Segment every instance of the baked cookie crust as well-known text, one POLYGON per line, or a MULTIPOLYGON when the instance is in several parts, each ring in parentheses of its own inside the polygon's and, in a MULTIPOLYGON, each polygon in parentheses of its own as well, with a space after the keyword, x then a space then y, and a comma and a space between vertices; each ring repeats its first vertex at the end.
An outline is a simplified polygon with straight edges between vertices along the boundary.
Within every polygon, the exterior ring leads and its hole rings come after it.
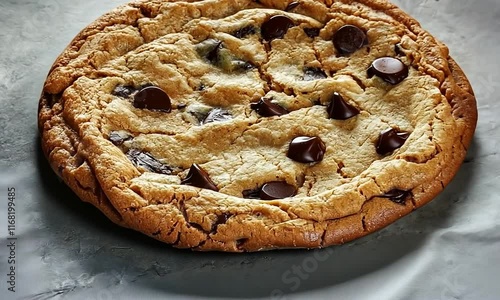
POLYGON ((429 202, 450 182, 462 163, 474 132, 477 120, 476 100, 467 78, 442 44, 419 26, 418 22, 389 2, 380 0, 334 1, 300 0, 297 4, 286 1, 207 0, 203 1, 138 1, 122 6, 103 16, 83 30, 56 60, 44 85, 38 112, 42 148, 53 169, 81 199, 94 205, 116 224, 133 229, 179 248, 236 252, 291 248, 316 248, 345 243, 380 229, 429 202), (318 136, 326 144, 323 160, 310 163, 297 162, 287 156, 290 140, 298 136, 318 136), (381 76, 371 76, 367 71, 374 60, 381 57, 395 57, 410 69, 406 78, 396 84, 387 83, 381 76), (362 29, 367 40, 352 53, 342 53, 331 41, 344 24, 362 29), (136 107, 137 94, 149 85, 160 87, 169 96, 169 111, 136 107), (406 141, 391 153, 377 154, 376 147, 380 132, 389 127, 408 134, 406 141), (251 198, 264 184, 279 181, 296 188, 294 196, 283 199, 265 200, 251 198), (327 112, 332 96, 336 91, 360 113, 346 120, 332 120, 327 112), (193 163, 202 166, 217 190, 192 186, 187 178, 193 163), (251 107, 264 97, 287 111, 281 115, 265 116, 251 107), (291 20, 282 34, 263 29, 272 16, 284 16, 291 20))

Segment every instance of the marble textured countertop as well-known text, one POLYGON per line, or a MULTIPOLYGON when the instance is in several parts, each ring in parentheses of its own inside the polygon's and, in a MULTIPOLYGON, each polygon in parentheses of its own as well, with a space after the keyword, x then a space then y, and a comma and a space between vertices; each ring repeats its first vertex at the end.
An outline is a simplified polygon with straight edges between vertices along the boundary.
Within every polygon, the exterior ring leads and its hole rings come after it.
POLYGON ((313 251, 285 251, 247 254, 197 253, 173 249, 135 233, 114 226, 91 207, 82 203, 53 176, 39 148, 36 121, 38 99, 45 76, 55 58, 82 28, 109 9, 125 2, 116 0, 2 0, 0 4, 0 129, 0 299, 191 299, 196 298, 355 299, 499 299, 500 290, 497 277, 500 264, 500 157, 499 153, 500 71, 498 56, 500 52, 500 0, 399 0, 395 2, 419 20, 423 26, 449 46, 452 55, 468 75, 477 96, 479 115, 477 131, 465 163, 453 181, 440 196, 428 205, 376 234, 343 246, 313 251), (16 293, 8 291, 9 254, 7 226, 8 187, 15 187, 16 219, 16 293))

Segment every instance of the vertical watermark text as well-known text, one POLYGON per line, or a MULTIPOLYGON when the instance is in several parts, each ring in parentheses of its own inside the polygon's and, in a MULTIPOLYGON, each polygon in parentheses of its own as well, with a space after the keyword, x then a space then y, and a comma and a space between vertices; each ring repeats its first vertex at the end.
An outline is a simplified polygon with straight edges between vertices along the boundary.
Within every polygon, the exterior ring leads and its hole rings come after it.
POLYGON ((7 263, 8 269, 6 274, 7 278, 7 288, 9 292, 16 293, 16 250, 17 246, 16 227, 16 189, 13 187, 8 187, 6 196, 8 205, 7 212, 7 232, 8 234, 6 247, 7 249, 7 263))

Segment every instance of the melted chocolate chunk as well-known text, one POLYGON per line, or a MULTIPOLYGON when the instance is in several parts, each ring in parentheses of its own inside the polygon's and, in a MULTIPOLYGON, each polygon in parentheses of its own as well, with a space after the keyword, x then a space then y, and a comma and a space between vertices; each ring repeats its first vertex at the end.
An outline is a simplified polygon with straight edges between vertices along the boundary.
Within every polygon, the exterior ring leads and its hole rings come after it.
POLYGON ((256 67, 252 64, 252 63, 241 60, 236 59, 232 59, 229 64, 225 65, 222 65, 222 66, 226 71, 235 72, 251 70, 252 69, 256 67))
POLYGON ((260 115, 264 117, 279 116, 284 115, 289 113, 286 109, 277 104, 272 102, 271 99, 266 98, 262 98, 259 102, 251 104, 251 108, 257 112, 260 115))
POLYGON ((223 215, 218 215, 216 222, 216 224, 223 224, 227 222, 228 220, 232 215, 233 214, 226 213, 221 214, 223 215))
POLYGON ((202 124, 206 124, 214 122, 222 122, 227 121, 232 119, 232 115, 227 111, 223 109, 219 108, 216 108, 211 111, 203 121, 202 124))
POLYGON ((314 68, 310 67, 304 69, 304 75, 303 80, 306 81, 311 81, 316 80, 323 79, 327 78, 327 76, 323 70, 319 68, 314 68))
POLYGON ((134 107, 142 109, 159 110, 159 111, 170 112, 171 110, 171 102, 169 96, 161 88, 154 86, 149 86, 142 89, 136 94, 135 94, 133 103, 134 107))
POLYGON ((249 199, 260 199, 260 190, 262 189, 258 188, 260 189, 250 190, 244 190, 242 193, 243 197, 249 199))
POLYGON ((331 119, 340 120, 346 120, 355 116, 361 112, 357 108, 347 103, 339 93, 335 92, 330 103, 327 108, 328 114, 331 119))
POLYGON ((287 32, 289 28, 294 26, 294 22, 289 18, 283 15, 275 15, 270 18, 262 24, 261 31, 262 38, 267 41, 270 41, 274 39, 278 39, 282 38, 287 32))
POLYGON ((394 189, 379 197, 388 198, 392 201, 399 204, 405 204, 406 200, 410 194, 410 191, 404 191, 396 189, 394 189))
POLYGON ((218 40, 214 39, 208 39, 196 45, 196 49, 198 53, 201 57, 205 57, 214 65, 222 69, 227 72, 237 72, 249 70, 255 67, 252 63, 244 61, 233 56, 229 50, 225 48, 222 42, 218 40))
POLYGON ((193 164, 190 169, 186 177, 181 183, 182 184, 194 186, 196 187, 218 191, 218 189, 214 182, 210 179, 209 174, 202 168, 198 165, 197 164, 193 164))
POLYGON ((112 94, 120 97, 127 98, 136 90, 134 87, 128 86, 118 86, 113 90, 112 94))
POLYGON ((218 55, 220 50, 222 47, 222 43, 221 41, 217 41, 219 42, 213 46, 215 47, 207 54, 207 59, 214 64, 217 64, 218 59, 219 59, 218 55))
POLYGON ((409 71, 408 67, 404 63, 398 59, 390 57, 383 57, 375 60, 369 68, 367 72, 369 78, 373 77, 375 74, 383 80, 393 85, 395 85, 401 82, 408 77, 409 71))
POLYGON ((285 182, 275 181, 276 182, 271 182, 264 184, 260 190, 260 198, 263 200, 268 200, 281 199, 294 196, 296 193, 296 187, 285 182))
POLYGON ((111 132, 109 136, 109 140, 115 145, 117 146, 121 146, 124 142, 132 139, 132 136, 128 134, 120 132, 114 131, 112 132, 111 132))
POLYGON ((204 122, 210 112, 209 110, 201 109, 195 107, 195 108, 190 107, 189 110, 188 108, 190 114, 194 116, 199 122, 200 125, 203 125, 204 122))
POLYGON ((301 136, 293 139, 290 143, 289 148, 286 156, 295 161, 303 163, 310 163, 322 161, 326 150, 326 146, 324 142, 318 137, 313 137, 301 136))
POLYGON ((336 49, 342 54, 349 54, 353 53, 364 46, 367 39, 366 34, 359 28, 355 26, 351 25, 344 25, 334 34, 333 38, 333 42, 336 49))
POLYGON ((394 128, 390 128, 382 132, 381 132, 376 146, 376 150, 378 154, 382 155, 386 155, 391 153, 395 150, 399 148, 404 145, 410 134, 406 132, 397 132, 394 128))
POLYGON ((202 57, 208 58, 207 59, 211 62, 215 64, 218 56, 218 52, 222 45, 222 41, 215 39, 208 39, 201 42, 195 46, 196 48, 197 53, 202 57))
POLYGON ((394 47, 394 52, 395 50, 396 55, 401 56, 405 56, 405 54, 402 49, 400 45, 398 44, 397 43, 394 47))
POLYGON ((232 214, 227 213, 223 213, 223 214, 217 216, 217 218, 214 224, 212 225, 211 232, 215 233, 217 230, 217 228, 218 226, 226 223, 232 215, 232 214))
POLYGON ((292 10, 300 5, 300 2, 296 1, 294 1, 289 4, 288 5, 285 9, 286 12, 287 10, 287 12, 292 10))
POLYGON ((151 172, 163 174, 168 175, 172 174, 172 169, 168 166, 160 162, 150 154, 137 149, 130 149, 126 154, 130 161, 134 163, 136 166, 141 167, 151 172))
POLYGON ((250 35, 256 34, 257 31, 255 27, 251 25, 250 25, 239 29, 232 33, 232 35, 240 39, 250 35))
POLYGON ((308 37, 313 38, 319 36, 320 32, 320 29, 318 28, 305 28, 303 29, 306 34, 308 37))

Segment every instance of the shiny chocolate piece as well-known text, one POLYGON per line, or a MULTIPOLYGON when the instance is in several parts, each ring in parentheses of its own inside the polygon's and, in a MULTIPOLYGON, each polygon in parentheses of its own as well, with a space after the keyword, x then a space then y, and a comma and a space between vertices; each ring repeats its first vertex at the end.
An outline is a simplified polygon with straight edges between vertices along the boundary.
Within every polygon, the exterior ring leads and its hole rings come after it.
POLYGON ((119 146, 123 145, 124 142, 132 139, 133 137, 130 135, 123 132, 114 131, 110 133, 109 138, 109 139, 114 145, 119 146))
POLYGON ((227 111, 223 109, 219 108, 216 108, 209 112, 209 113, 205 119, 200 123, 205 124, 216 122, 222 122, 227 121, 232 119, 232 115, 227 111))
POLYGON ((396 203, 404 205, 407 199, 410 194, 410 191, 406 191, 395 189, 394 189, 379 197, 386 198, 387 198, 396 203))
POLYGON ((193 164, 190 169, 185 179, 183 180, 182 180, 181 184, 194 186, 196 187, 218 191, 218 189, 214 182, 210 179, 209 174, 202 168, 198 165, 197 164, 193 164))
POLYGON ((351 25, 344 25, 334 34, 333 38, 333 42, 335 47, 339 53, 344 54, 350 54, 355 52, 364 46, 367 39, 366 34, 359 28, 355 26, 351 25))
POLYGON ((279 39, 283 37, 287 32, 289 28, 294 26, 294 22, 289 17, 282 15, 276 15, 271 17, 266 21, 262 24, 261 31, 262 38, 267 41, 270 41, 274 39, 279 39))
POLYGON ((319 36, 320 32, 320 29, 318 28, 305 28, 303 29, 305 33, 308 37, 313 38, 319 36))
POLYGON ((404 132, 399 132, 392 128, 390 128, 380 133, 380 135, 376 145, 376 150, 378 154, 382 155, 386 155, 391 153, 395 150, 403 146, 406 141, 410 135, 410 133, 404 132))
POLYGON ((149 86, 140 90, 134 97, 133 105, 137 108, 144 109, 157 110, 165 112, 171 112, 171 102, 169 96, 161 88, 154 86, 149 86))
POLYGON ((346 120, 355 116, 361 112, 357 108, 347 103, 339 93, 335 92, 333 95, 332 99, 327 108, 328 114, 331 119, 340 120, 346 120))
POLYGON ((222 42, 220 41, 218 41, 214 46, 207 54, 207 59, 214 64, 217 64, 219 57, 218 57, 220 49, 222 48, 222 42))
POLYGON ((251 25, 250 25, 239 29, 233 32, 232 35, 240 39, 244 38, 247 36, 255 34, 257 31, 255 27, 251 25))
POLYGON ((272 102, 271 99, 266 98, 262 98, 259 102, 251 104, 251 108, 257 112, 260 115, 264 117, 281 116, 289 113, 286 109, 277 104, 272 102))
POLYGON ((297 190, 296 190, 295 186, 289 184, 285 182, 275 181, 264 184, 260 190, 260 199, 264 200, 268 200, 281 199, 294 196, 297 190))
POLYGON ((290 143, 289 148, 286 156, 295 161, 303 163, 310 163, 322 161, 326 150, 326 144, 318 137, 314 137, 303 136, 294 138, 290 143))
POLYGON ((377 59, 372 63, 367 72, 368 77, 370 78, 376 75, 385 81, 393 85, 395 85, 401 82, 408 77, 409 71, 408 67, 400 60, 395 58, 389 57, 383 57, 377 59))
POLYGON ((288 5, 285 9, 286 12, 287 10, 287 12, 292 10, 299 6, 300 4, 300 2, 296 1, 294 1, 289 4, 288 5))
POLYGON ((126 154, 130 161, 136 165, 136 166, 141 167, 151 172, 163 174, 168 175, 172 175, 172 169, 168 166, 162 163, 155 158, 150 154, 137 149, 130 149, 126 154))
POLYGON ((113 90, 112 94, 119 97, 126 98, 130 97, 133 92, 137 90, 134 87, 130 86, 118 86, 113 90))
POLYGON ((303 80, 306 81, 310 81, 323 79, 327 78, 327 76, 323 70, 319 68, 318 68, 309 67, 304 69, 304 75, 303 80))

